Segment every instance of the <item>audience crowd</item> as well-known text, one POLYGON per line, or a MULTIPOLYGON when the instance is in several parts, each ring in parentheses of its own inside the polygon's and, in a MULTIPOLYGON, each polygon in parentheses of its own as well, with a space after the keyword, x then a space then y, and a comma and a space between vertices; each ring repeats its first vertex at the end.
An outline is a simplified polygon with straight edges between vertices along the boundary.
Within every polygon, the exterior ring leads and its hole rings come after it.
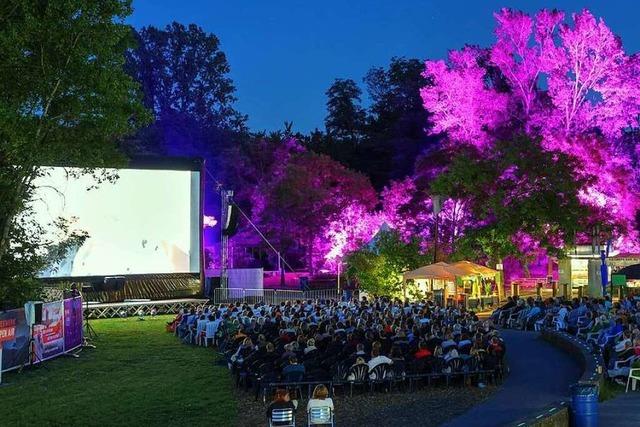
MULTIPOLYGON (((409 375, 433 374, 450 375, 483 371, 492 372, 502 369, 505 344, 491 320, 480 321, 476 314, 461 307, 441 307, 429 301, 407 302, 385 298, 364 299, 347 301, 329 300, 283 302, 279 304, 221 304, 179 314, 167 327, 187 343, 206 344, 213 341, 220 352, 226 356, 229 368, 239 385, 254 385, 258 393, 261 384, 310 382, 367 384, 373 387, 375 383, 403 379, 409 375)), ((303 387, 288 387, 275 393, 280 406, 291 400, 296 405, 303 387)), ((483 376, 475 379, 480 387, 484 387, 483 376)), ((309 405, 316 405, 318 398, 309 400, 309 405)))
MULTIPOLYGON (((268 418, 276 410, 295 411, 305 384, 316 386, 306 408, 310 412, 315 407, 321 414, 332 413, 333 405, 328 384, 378 384, 424 374, 447 375, 472 372, 501 372, 506 348, 497 328, 517 328, 525 330, 540 330, 549 328, 568 332, 588 342, 596 352, 601 350, 610 379, 624 383, 631 368, 640 367, 640 298, 629 296, 614 303, 610 298, 525 298, 511 297, 486 320, 480 320, 475 313, 460 306, 442 307, 429 301, 407 302, 385 298, 343 300, 289 301, 278 304, 224 304, 207 306, 180 313, 166 327, 186 342, 199 345, 214 344, 226 360, 238 386, 256 386, 256 396, 269 384, 278 384, 274 398, 267 410, 268 418)), ((476 382, 482 388, 484 377, 478 376, 476 382)))

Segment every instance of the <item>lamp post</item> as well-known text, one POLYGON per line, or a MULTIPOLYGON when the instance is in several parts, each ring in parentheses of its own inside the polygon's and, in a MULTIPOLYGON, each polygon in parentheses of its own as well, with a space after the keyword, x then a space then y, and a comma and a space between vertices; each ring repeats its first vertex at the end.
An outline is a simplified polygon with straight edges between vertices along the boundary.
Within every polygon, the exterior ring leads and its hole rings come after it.
POLYGON ((438 231, 438 224, 439 214, 441 210, 441 206, 442 200, 440 195, 435 194, 431 196, 432 205, 434 216, 434 248, 433 263, 435 264, 437 261, 438 231))

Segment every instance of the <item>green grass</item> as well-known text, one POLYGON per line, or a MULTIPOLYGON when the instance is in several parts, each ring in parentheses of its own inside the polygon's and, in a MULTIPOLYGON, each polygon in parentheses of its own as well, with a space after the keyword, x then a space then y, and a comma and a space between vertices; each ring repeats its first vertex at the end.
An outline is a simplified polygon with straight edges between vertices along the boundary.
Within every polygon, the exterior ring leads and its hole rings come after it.
POLYGON ((46 367, 23 372, 4 374, 2 380, 10 385, 0 388, 0 426, 30 425, 73 426, 78 425, 106 426, 110 425, 155 426, 175 425, 186 426, 227 426, 235 424, 237 405, 232 393, 230 377, 225 368, 214 366, 215 354, 211 348, 197 348, 181 344, 172 334, 165 332, 166 316, 140 321, 136 318, 99 320, 91 322, 99 336, 95 341, 98 349, 85 349, 78 360, 64 357, 45 362, 46 367))

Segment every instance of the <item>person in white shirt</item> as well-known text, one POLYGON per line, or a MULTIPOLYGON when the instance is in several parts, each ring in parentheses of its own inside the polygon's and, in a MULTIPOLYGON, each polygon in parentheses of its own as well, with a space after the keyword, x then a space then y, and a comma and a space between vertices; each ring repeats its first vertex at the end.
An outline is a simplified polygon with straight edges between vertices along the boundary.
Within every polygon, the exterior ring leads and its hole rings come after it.
POLYGON ((615 349, 616 353, 620 353, 632 346, 631 333, 631 331, 627 330, 626 329, 623 333, 622 339, 615 345, 615 349))
POLYGON ((322 384, 320 384, 315 387, 313 392, 312 397, 308 402, 307 407, 308 412, 311 408, 324 407, 329 407, 333 413, 334 407, 332 399, 328 397, 329 393, 327 387, 322 384))
POLYGON ((391 364, 394 362, 389 358, 380 354, 380 350, 376 348, 372 349, 372 358, 369 360, 368 365, 371 379, 376 379, 374 374, 372 372, 377 365, 384 364, 391 364))

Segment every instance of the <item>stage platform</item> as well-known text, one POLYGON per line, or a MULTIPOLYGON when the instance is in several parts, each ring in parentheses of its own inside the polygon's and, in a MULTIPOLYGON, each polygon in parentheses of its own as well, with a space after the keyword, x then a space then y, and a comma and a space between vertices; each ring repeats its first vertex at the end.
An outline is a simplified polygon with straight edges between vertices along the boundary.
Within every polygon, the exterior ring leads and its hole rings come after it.
POLYGON ((175 314, 181 309, 189 309, 198 307, 208 303, 209 299, 201 299, 191 298, 189 299, 181 299, 159 300, 154 301, 148 300, 135 300, 111 303, 106 303, 90 302, 84 305, 84 310, 88 317, 92 319, 122 317, 137 316, 141 313, 145 316, 151 315, 155 309, 155 314, 175 314))

